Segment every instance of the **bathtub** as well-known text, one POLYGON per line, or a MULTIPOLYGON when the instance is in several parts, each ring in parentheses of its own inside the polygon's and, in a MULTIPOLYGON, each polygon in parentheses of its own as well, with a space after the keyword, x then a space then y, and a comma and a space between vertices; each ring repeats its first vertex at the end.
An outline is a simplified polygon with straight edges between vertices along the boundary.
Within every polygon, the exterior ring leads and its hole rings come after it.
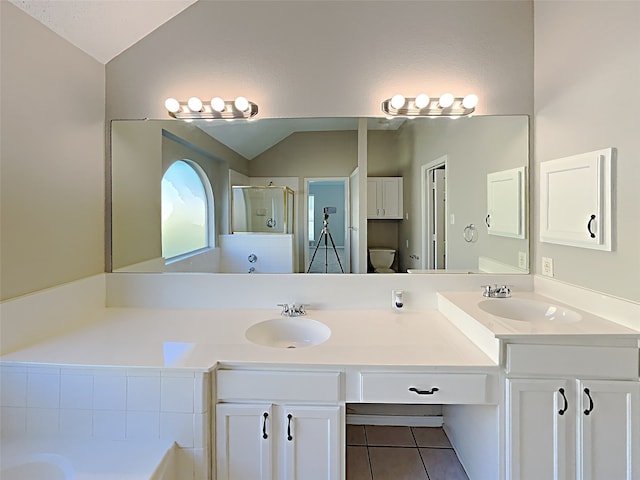
POLYGON ((176 474, 174 458, 177 445, 164 441, 155 441, 140 443, 128 441, 113 441, 92 439, 82 440, 52 437, 46 438, 3 439, 0 443, 0 479, 7 480, 174 480, 176 474))

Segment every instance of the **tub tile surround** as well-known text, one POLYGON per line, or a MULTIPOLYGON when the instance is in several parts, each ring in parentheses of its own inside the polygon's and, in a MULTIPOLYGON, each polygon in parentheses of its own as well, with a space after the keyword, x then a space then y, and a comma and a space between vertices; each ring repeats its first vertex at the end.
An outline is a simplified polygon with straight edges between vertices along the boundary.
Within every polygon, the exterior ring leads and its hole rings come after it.
POLYGON ((0 430, 2 441, 12 443, 20 439, 31 441, 46 437, 86 441, 112 441, 134 445, 149 442, 177 443, 176 461, 182 473, 193 471, 196 479, 208 479, 209 445, 208 431, 210 404, 209 372, 168 369, 49 366, 40 366, 35 364, 3 362, 0 366, 1 417, 0 430))

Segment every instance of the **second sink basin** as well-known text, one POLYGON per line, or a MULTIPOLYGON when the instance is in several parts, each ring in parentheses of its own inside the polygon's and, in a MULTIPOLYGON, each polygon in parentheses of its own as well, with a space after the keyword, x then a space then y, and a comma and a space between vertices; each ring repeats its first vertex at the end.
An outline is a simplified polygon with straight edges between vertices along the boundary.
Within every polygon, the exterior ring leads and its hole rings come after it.
POLYGON ((581 321, 582 317, 579 313, 563 307, 549 303, 535 300, 516 298, 506 298, 504 299, 490 299, 481 301, 478 305, 480 309, 488 313, 507 319, 519 321, 533 322, 544 321, 564 323, 581 321))
POLYGON ((246 338, 253 343, 261 345, 279 348, 298 348, 318 345, 326 341, 331 336, 331 329, 321 322, 309 318, 299 317, 282 317, 266 320, 255 324, 248 328, 245 334, 246 338))

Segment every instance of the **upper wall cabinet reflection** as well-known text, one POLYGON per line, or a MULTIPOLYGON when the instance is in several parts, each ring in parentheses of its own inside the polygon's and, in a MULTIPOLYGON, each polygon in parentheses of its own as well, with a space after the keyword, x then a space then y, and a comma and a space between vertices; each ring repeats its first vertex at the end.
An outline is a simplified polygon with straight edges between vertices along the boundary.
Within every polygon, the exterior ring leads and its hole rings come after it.
POLYGON ((503 191, 491 195, 487 180, 490 174, 528 167, 528 118, 524 116, 447 119, 367 119, 367 152, 358 152, 358 130, 365 124, 354 118, 265 119, 249 121, 190 123, 173 120, 113 121, 111 125, 111 266, 113 271, 138 272, 191 271, 217 273, 241 273, 306 272, 311 252, 317 250, 326 219, 336 251, 330 254, 341 259, 345 272, 350 271, 350 253, 366 255, 367 248, 384 247, 397 252, 393 267, 397 272, 442 270, 472 272, 527 272, 528 247, 526 209, 526 177, 522 177, 516 206, 503 191), (402 213, 390 218, 368 220, 367 233, 353 227, 358 218, 368 218, 367 205, 349 190, 358 176, 395 178, 400 183, 402 213), (278 222, 271 204, 234 205, 233 187, 287 187, 289 229, 265 228, 239 233, 232 230, 232 213, 242 207, 248 224, 278 222), (196 248, 165 251, 162 239, 163 225, 178 214, 194 224, 183 232, 200 232, 196 248), (519 234, 506 237, 494 235, 484 221, 491 208, 494 216, 517 209, 519 234), (204 194, 195 187, 163 184, 163 176, 175 162, 184 162, 206 188, 204 194), (194 211, 179 214, 175 202, 194 211))

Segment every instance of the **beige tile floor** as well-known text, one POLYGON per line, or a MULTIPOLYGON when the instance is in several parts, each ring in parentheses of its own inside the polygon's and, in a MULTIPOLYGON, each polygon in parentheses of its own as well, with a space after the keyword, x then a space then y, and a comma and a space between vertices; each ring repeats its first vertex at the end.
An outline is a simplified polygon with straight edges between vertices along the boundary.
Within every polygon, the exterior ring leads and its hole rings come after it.
POLYGON ((469 480, 442 428, 421 427, 373 426, 347 425, 347 441, 346 476, 347 480, 469 480))

